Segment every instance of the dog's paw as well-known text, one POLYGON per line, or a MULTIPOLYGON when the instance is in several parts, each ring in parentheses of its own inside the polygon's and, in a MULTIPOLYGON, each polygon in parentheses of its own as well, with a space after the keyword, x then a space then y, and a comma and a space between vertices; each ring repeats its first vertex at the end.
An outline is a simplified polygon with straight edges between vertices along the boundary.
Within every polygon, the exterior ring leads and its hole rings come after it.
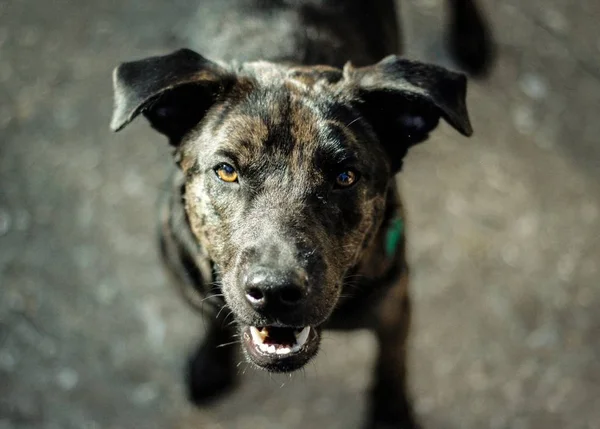
POLYGON ((187 373, 187 379, 188 399, 197 406, 204 405, 213 401, 228 393, 235 384, 235 372, 233 366, 233 356, 230 354, 220 353, 208 345, 204 345, 197 350, 190 358, 188 362, 187 373))

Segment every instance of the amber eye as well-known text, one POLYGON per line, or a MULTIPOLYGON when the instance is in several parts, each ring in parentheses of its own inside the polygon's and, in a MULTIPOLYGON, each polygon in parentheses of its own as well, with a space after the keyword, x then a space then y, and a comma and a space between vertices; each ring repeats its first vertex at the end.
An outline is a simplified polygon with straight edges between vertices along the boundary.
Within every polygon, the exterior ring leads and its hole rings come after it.
POLYGON ((226 163, 222 163, 215 168, 215 172, 219 178, 223 181, 228 183, 237 182, 238 174, 234 168, 230 165, 226 163))
POLYGON ((338 188, 346 188, 352 186, 358 179, 358 175, 355 171, 351 170, 347 170, 340 173, 336 178, 336 184, 338 188))

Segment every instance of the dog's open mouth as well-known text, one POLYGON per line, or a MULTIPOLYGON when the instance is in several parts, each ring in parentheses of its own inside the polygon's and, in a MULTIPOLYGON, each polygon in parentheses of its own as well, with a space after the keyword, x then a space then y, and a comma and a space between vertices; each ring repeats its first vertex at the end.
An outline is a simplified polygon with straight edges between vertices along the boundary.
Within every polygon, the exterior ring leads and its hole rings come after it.
POLYGON ((291 328, 273 327, 263 327, 259 328, 251 326, 250 329, 253 345, 263 354, 270 354, 285 355, 300 351, 307 341, 310 333, 309 325, 299 330, 291 328))
POLYGON ((319 332, 316 328, 308 326, 302 327, 264 326, 259 327, 248 326, 243 329, 243 340, 244 348, 251 361, 259 366, 274 372, 288 372, 298 369, 308 362, 317 352, 320 336, 319 332))

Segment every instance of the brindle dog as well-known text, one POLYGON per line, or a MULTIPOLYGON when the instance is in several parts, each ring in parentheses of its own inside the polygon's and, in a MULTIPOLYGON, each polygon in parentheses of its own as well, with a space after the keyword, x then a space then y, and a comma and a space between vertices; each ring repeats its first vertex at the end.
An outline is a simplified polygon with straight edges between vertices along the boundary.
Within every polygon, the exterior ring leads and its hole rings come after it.
MULTIPOLYGON (((212 11, 200 27, 219 29, 212 38, 221 45, 227 62, 215 62, 185 48, 169 55, 121 64, 114 72, 115 106, 111 129, 119 130, 142 113, 156 130, 168 137, 176 160, 170 196, 163 206, 160 235, 163 258, 188 300, 203 311, 209 326, 203 342, 189 362, 188 377, 191 400, 201 403, 230 387, 234 383, 235 348, 219 346, 239 339, 248 361, 275 373, 298 370, 316 355, 323 329, 372 328, 379 344, 368 427, 417 428, 406 387, 405 345, 411 315, 403 227, 404 215, 394 178, 409 147, 426 140, 441 118, 466 137, 472 133, 465 103, 466 77, 443 68, 393 56, 377 60, 398 50, 398 32, 393 0, 220 0, 204 7, 212 11), (227 33, 234 16, 235 32, 227 33)), ((454 21, 462 24, 451 32, 458 51, 464 34, 478 35, 483 26, 471 0, 453 0, 454 21)), ((467 54, 461 57, 471 70, 482 70, 490 57, 486 38, 473 45, 468 39, 467 54)))

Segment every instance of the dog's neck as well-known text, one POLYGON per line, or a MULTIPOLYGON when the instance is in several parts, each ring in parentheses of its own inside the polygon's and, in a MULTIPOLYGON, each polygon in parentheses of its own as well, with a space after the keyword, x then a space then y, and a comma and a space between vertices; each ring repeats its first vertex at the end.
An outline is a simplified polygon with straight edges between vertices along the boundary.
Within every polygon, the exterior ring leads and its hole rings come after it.
POLYGON ((386 201, 386 206, 384 216, 379 229, 371 245, 366 249, 358 263, 351 271, 366 279, 373 280, 389 277, 390 273, 399 272, 403 271, 405 267, 405 239, 404 222, 405 216, 394 178, 392 178, 386 201))

